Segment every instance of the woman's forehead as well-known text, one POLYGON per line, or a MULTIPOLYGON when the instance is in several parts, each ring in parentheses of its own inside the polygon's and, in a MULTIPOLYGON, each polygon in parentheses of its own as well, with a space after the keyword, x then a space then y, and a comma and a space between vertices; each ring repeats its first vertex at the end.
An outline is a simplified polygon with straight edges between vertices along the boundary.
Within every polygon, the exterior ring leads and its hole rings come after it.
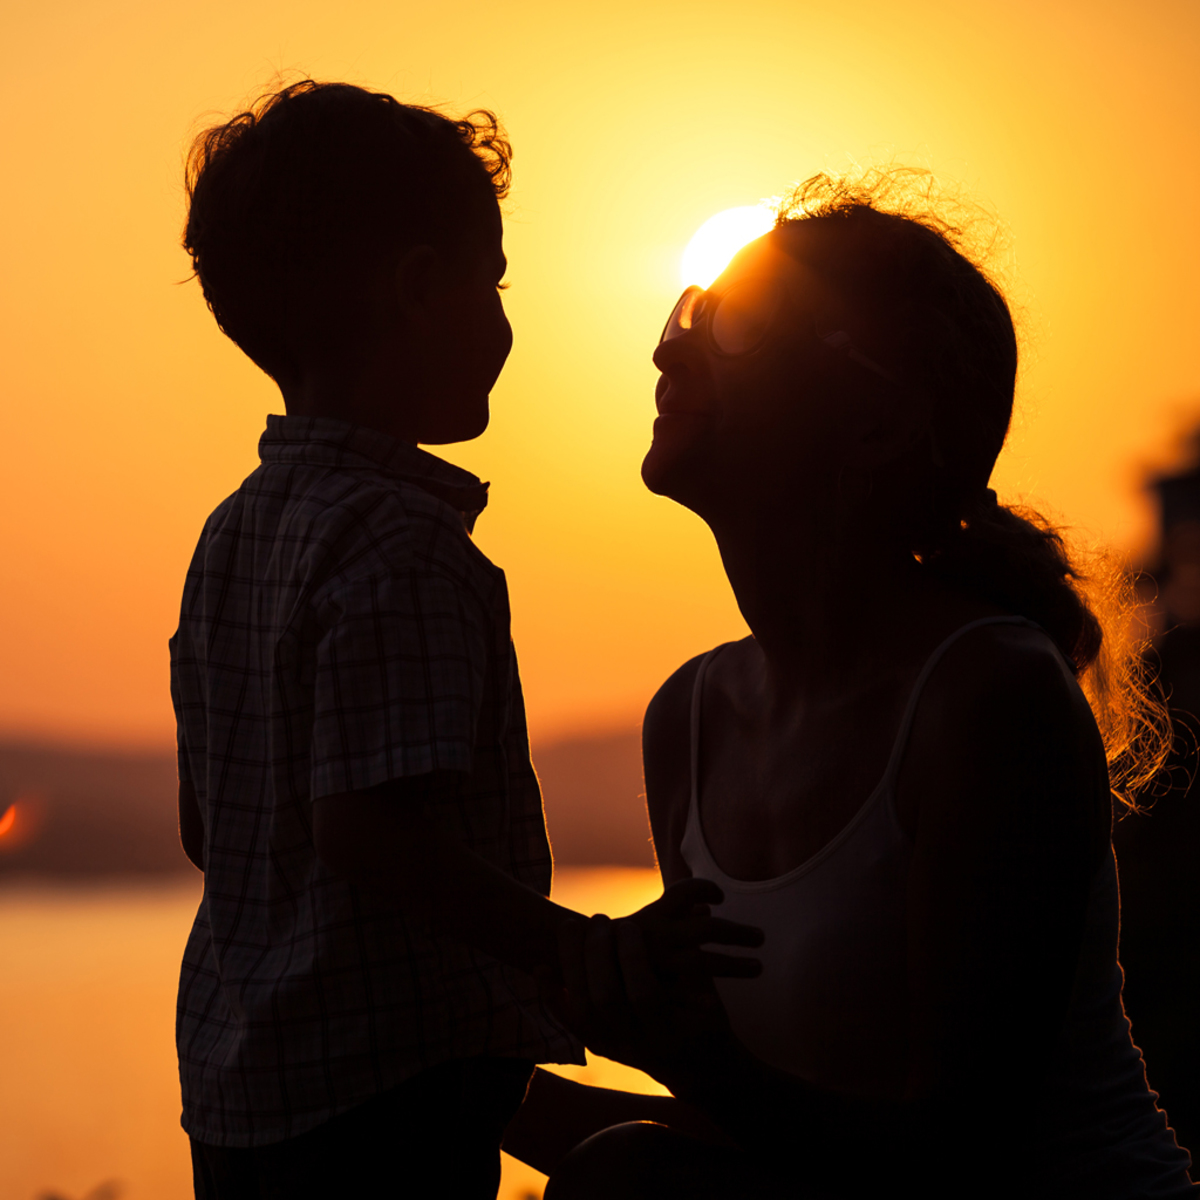
POLYGON ((767 281, 783 284, 788 293, 800 300, 808 300, 815 305, 826 302, 828 290, 813 269, 799 257, 783 248, 782 235, 779 230, 772 230, 744 247, 737 253, 713 286, 717 291, 736 282, 767 281))

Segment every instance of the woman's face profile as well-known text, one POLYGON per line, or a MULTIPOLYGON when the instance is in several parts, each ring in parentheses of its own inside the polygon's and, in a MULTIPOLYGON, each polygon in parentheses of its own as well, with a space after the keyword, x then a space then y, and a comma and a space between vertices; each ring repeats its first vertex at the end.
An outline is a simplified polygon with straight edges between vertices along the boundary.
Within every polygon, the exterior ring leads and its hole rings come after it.
POLYGON ((839 407, 831 404, 825 372, 819 370, 823 351, 815 335, 816 314, 825 302, 815 273, 777 246, 772 233, 744 247, 710 288, 703 315, 692 328, 680 330, 657 347, 652 358, 659 371, 652 444, 641 466, 643 479, 650 491, 670 497, 702 514, 740 496, 761 492, 765 477, 804 477, 814 486, 827 472, 830 454, 836 452, 839 407), (762 341, 747 354, 723 354, 711 338, 709 324, 723 294, 730 289, 776 297, 762 341))

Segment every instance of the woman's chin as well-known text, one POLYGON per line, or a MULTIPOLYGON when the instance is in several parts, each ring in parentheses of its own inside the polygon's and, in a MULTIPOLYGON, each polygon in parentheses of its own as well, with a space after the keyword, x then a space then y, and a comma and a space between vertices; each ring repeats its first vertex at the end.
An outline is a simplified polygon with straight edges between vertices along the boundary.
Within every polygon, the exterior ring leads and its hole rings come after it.
POLYGON ((698 414, 663 414, 655 420, 652 443, 643 461, 641 473, 644 484, 653 493, 681 500, 678 490, 681 486, 686 490, 687 479, 695 470, 700 459, 699 446, 710 426, 709 418, 698 414))

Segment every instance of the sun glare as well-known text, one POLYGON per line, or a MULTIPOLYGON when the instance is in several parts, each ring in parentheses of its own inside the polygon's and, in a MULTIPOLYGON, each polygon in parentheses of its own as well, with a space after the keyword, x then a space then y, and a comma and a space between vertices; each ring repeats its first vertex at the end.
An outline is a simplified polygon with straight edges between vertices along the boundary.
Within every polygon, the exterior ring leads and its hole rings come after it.
POLYGON ((12 803, 0 817, 0 839, 9 834, 15 825, 17 814, 17 805, 12 803))
POLYGON ((733 207, 718 213, 704 222, 693 236, 683 253, 681 263, 681 278, 683 286, 698 285, 705 289, 717 278, 732 258, 742 247, 770 230, 775 223, 773 213, 764 205, 733 207))

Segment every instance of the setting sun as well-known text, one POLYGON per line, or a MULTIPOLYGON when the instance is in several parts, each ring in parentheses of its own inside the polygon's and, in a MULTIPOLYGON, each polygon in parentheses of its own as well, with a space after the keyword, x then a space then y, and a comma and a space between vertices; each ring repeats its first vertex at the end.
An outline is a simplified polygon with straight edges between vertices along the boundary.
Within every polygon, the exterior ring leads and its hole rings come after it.
POLYGON ((704 222, 692 237, 683 253, 681 263, 681 282, 686 287, 696 284, 706 289, 720 274, 732 258, 742 247, 770 230, 774 224, 774 216, 769 208, 760 204, 731 208, 718 213, 704 222))

